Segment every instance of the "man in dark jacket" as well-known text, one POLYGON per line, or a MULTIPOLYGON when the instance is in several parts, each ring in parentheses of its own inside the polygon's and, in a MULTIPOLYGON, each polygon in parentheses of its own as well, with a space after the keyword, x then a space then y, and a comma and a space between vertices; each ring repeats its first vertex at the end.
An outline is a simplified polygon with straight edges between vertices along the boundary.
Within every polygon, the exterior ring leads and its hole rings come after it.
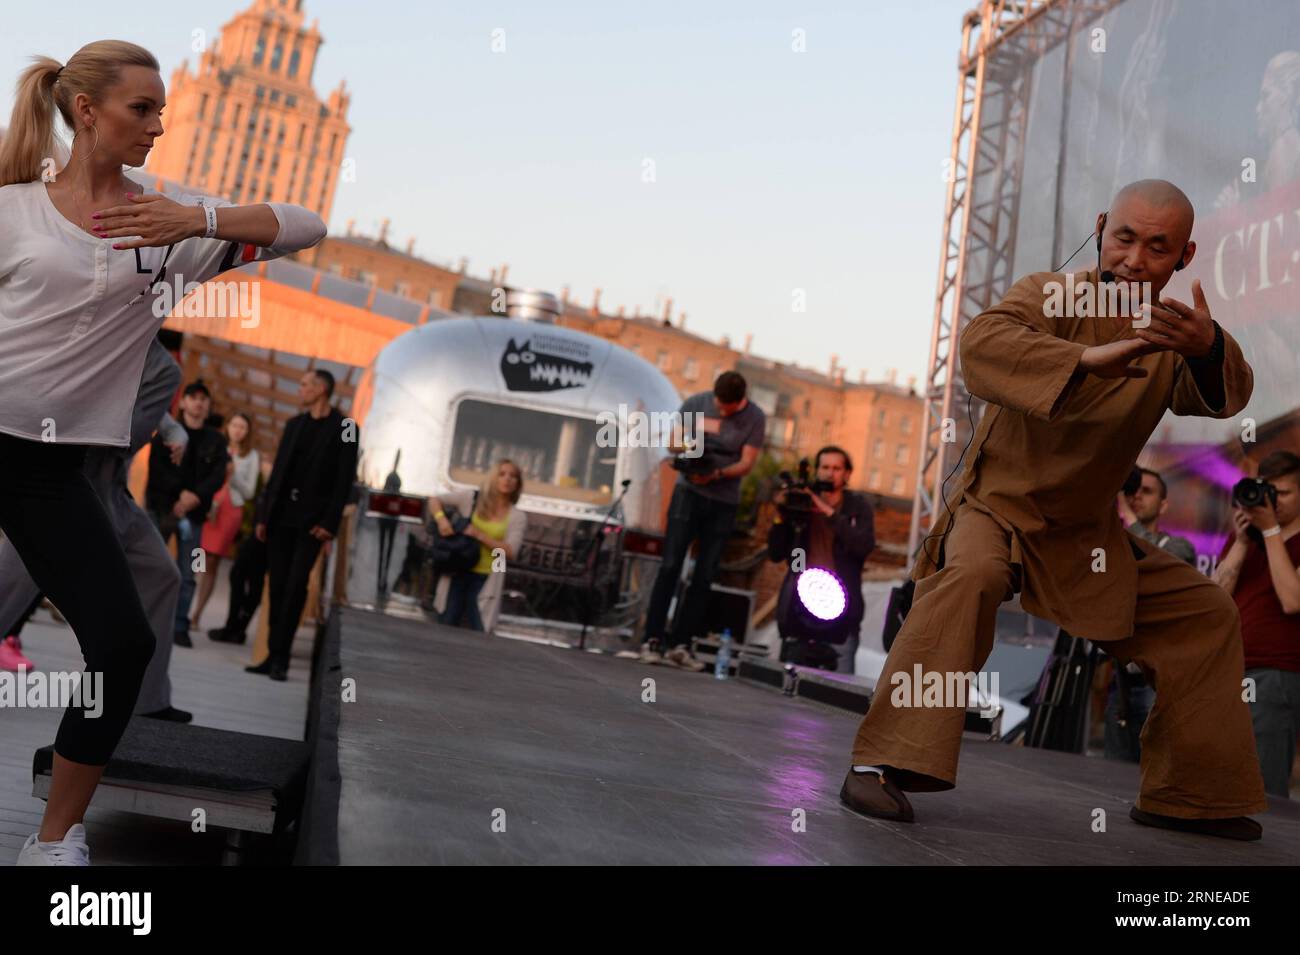
POLYGON ((202 529, 214 497, 226 480, 229 455, 226 441, 220 431, 204 426, 212 407, 210 392, 199 379, 184 388, 180 404, 181 422, 188 436, 188 443, 179 465, 175 464, 162 434, 155 435, 151 443, 145 507, 166 543, 174 533, 177 539, 177 566, 181 573, 181 584, 173 630, 175 644, 187 647, 192 646, 188 633, 190 605, 195 587, 194 575, 202 529))
POLYGON ((356 423, 331 406, 335 378, 327 370, 312 369, 303 374, 298 391, 304 412, 286 423, 257 519, 256 536, 266 542, 270 587, 269 653, 264 661, 245 670, 268 675, 277 682, 287 679, 291 647, 306 600, 310 574, 322 545, 335 537, 355 478, 359 432, 356 423))
MULTIPOLYGON (((793 598, 785 592, 794 586, 795 580, 805 568, 822 567, 834 572, 847 590, 847 606, 839 628, 821 638, 836 648, 834 656, 827 652, 825 663, 835 662, 837 671, 852 673, 864 607, 861 590, 862 568, 874 545, 874 515, 867 496, 846 489, 852 470, 852 462, 847 452, 836 446, 827 446, 818 451, 814 459, 815 480, 830 486, 829 490, 810 494, 812 510, 804 520, 793 522, 788 511, 778 517, 768 533, 768 558, 775 562, 787 561, 789 569, 782 589, 786 600, 793 598), (796 523, 802 526, 796 533, 796 523)), ((779 508, 785 509, 787 494, 782 490, 774 499, 779 508)), ((810 647, 797 644, 796 651, 808 651, 810 647)))

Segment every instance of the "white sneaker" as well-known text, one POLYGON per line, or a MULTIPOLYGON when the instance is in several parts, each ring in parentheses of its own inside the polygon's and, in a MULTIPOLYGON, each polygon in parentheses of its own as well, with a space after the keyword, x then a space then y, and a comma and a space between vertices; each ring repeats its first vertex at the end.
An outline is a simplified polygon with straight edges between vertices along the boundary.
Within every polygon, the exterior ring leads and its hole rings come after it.
POLYGON ((40 842, 38 832, 30 836, 17 858, 16 865, 21 866, 90 866, 90 854, 86 839, 86 830, 82 824, 76 824, 69 829, 63 840, 54 842, 40 842))

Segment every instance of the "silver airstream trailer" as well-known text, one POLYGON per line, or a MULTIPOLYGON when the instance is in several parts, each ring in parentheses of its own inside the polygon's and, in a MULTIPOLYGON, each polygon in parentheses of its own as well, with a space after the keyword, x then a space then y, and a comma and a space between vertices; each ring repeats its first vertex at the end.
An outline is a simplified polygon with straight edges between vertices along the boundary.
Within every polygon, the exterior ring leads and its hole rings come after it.
POLYGON ((610 650, 626 648, 658 566, 667 449, 621 439, 610 447, 608 421, 623 411, 662 416, 676 411, 681 401, 668 379, 646 360, 606 340, 553 324, 559 306, 548 293, 510 292, 506 317, 455 317, 428 322, 398 337, 378 354, 360 381, 353 409, 360 425, 359 502, 351 529, 346 592, 348 603, 406 616, 426 613, 434 607, 426 553, 428 496, 479 488, 500 458, 511 458, 523 471, 524 491, 518 505, 529 515, 525 544, 508 567, 497 633, 610 650))

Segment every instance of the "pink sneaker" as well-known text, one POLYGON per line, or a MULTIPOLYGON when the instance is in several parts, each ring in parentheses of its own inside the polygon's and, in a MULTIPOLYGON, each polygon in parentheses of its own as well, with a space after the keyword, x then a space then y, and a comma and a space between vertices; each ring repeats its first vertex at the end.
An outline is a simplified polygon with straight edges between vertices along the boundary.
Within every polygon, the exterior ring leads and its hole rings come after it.
POLYGON ((9 636, 0 641, 0 670, 16 671, 22 669, 35 670, 34 664, 21 652, 21 645, 17 637, 9 636))

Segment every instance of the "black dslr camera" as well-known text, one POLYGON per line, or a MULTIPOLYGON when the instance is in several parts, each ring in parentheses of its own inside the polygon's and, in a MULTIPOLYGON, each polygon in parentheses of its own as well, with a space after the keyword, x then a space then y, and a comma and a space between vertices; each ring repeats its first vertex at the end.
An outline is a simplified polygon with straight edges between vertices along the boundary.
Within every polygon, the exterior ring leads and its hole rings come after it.
POLYGON ((784 516, 802 515, 810 513, 814 510, 811 493, 824 493, 833 489, 834 485, 829 482, 810 479, 810 464, 808 458, 800 459, 797 471, 797 478, 788 471, 779 472, 779 489, 786 494, 784 504, 778 505, 779 509, 784 516))
POLYGON ((1276 487, 1263 478, 1244 478, 1235 484, 1232 490, 1232 499, 1234 504, 1243 508, 1260 507, 1265 506, 1266 502, 1275 508, 1277 501, 1278 492, 1276 487))
POLYGON ((671 466, 676 470, 688 476, 710 474, 723 466, 717 454, 705 452, 697 456, 675 455, 671 460, 671 466))

